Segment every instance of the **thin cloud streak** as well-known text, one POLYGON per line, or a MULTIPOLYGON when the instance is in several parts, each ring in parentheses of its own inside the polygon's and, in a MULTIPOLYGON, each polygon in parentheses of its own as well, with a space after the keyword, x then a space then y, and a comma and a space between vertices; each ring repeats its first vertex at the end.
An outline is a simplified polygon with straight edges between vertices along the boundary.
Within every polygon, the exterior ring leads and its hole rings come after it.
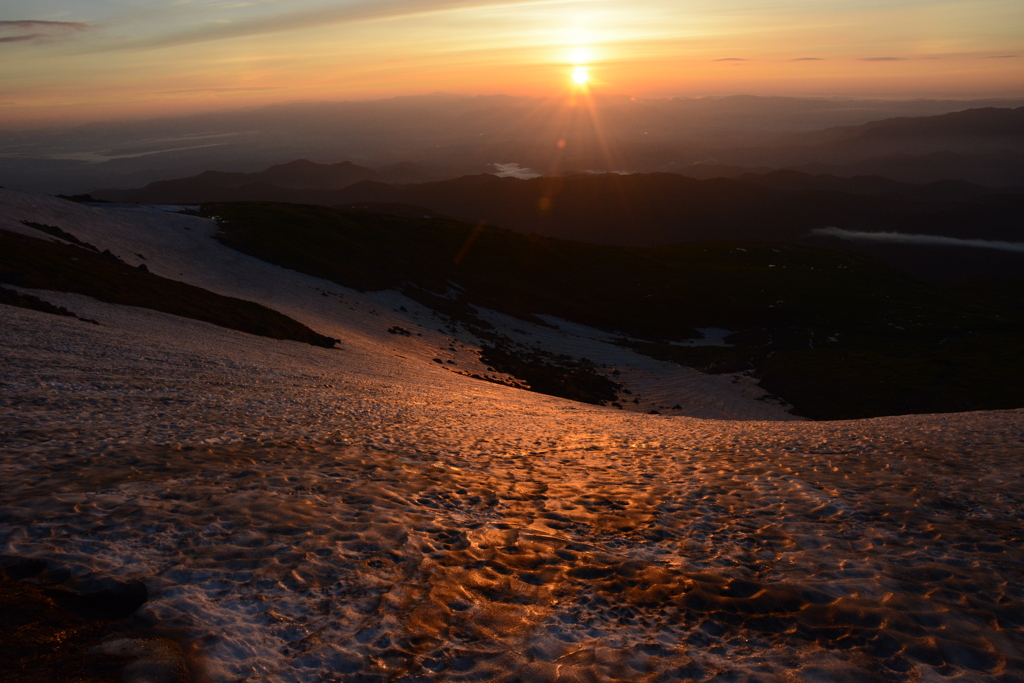
POLYGON ((86 30, 87 24, 80 22, 65 22, 32 20, 4 20, 0 22, 0 29, 11 28, 29 29, 38 28, 61 28, 77 30, 86 30))
POLYGON ((88 28, 87 24, 80 22, 65 22, 34 20, 5 20, 0 22, 0 34, 12 32, 18 32, 14 35, 0 35, 0 44, 35 41, 46 41, 66 37, 72 34, 84 31, 88 28), (32 31, 25 34, 24 31, 32 31))
POLYGON ((810 234, 831 237, 852 241, 868 241, 901 244, 978 248, 990 249, 1020 253, 1024 253, 1024 243, 991 240, 967 239, 930 235, 910 234, 894 232, 864 232, 847 230, 835 227, 828 227, 812 230, 810 234))
POLYGON ((21 35, 5 37, 0 37, 0 43, 6 43, 27 41, 45 37, 44 34, 24 34, 26 35, 21 35))
POLYGON ((393 19, 496 6, 514 6, 566 4, 572 0, 397 0, 393 2, 367 2, 354 7, 339 7, 306 11, 210 26, 147 39, 131 40, 101 48, 99 51, 113 51, 131 49, 154 49, 276 33, 371 20, 393 19))
POLYGON ((860 61, 869 62, 883 62, 906 61, 908 58, 898 57, 870 57, 868 58, 861 58, 860 61))

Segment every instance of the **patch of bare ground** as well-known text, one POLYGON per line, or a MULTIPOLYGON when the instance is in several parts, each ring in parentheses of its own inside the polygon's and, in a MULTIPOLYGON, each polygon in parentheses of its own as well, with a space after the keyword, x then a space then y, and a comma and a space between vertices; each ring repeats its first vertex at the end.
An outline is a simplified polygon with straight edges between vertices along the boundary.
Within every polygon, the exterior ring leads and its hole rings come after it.
POLYGON ((133 626, 128 619, 146 599, 143 584, 119 586, 122 590, 107 589, 90 593, 68 590, 50 580, 37 578, 45 563, 9 562, 12 558, 5 558, 10 566, 0 571, 0 659, 3 663, 3 680, 12 683, 189 683, 191 677, 181 648, 174 642, 133 626))

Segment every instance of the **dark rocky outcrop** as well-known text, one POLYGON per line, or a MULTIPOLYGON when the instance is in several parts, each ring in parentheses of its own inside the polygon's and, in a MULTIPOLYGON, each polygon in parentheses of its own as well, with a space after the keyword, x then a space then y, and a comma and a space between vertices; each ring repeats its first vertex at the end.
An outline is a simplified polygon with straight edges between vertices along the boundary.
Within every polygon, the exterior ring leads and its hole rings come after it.
MULTIPOLYGON (((231 329, 271 338, 292 340, 326 348, 333 348, 338 340, 317 333, 293 319, 256 303, 225 296, 128 266, 111 253, 99 254, 86 248, 57 243, 0 230, 0 282, 22 287, 84 294, 104 302, 146 308, 207 322, 231 329)), ((19 297, 25 306, 32 302, 19 297)))
POLYGON ((156 635, 136 622, 132 617, 147 600, 146 586, 140 583, 86 577, 71 581, 69 573, 41 561, 25 558, 1 557, 0 562, 0 664, 3 680, 13 683, 188 683, 193 679, 184 654, 178 643, 156 635))

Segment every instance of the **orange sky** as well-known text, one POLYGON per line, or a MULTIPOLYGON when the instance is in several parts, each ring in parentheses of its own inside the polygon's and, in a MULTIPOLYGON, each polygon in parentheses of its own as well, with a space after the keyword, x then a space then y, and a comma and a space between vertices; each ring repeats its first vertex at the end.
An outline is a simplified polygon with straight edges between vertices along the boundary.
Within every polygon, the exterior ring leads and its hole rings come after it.
POLYGON ((569 89, 574 65, 586 65, 594 90, 638 96, 733 94, 833 95, 867 97, 1018 97, 1024 95, 1024 3, 1019 0, 880 1, 780 0, 616 0, 544 0, 505 2, 498 0, 388 0, 327 2, 322 0, 8 0, 0 14, 0 124, 19 125, 229 108, 283 101, 357 99, 442 91, 472 94, 552 95, 569 89))

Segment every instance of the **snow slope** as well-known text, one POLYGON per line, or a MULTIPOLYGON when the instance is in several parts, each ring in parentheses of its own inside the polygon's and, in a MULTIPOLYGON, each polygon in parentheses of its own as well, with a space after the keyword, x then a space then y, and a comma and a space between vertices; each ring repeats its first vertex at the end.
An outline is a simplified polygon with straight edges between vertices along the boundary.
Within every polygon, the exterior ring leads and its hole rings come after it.
MULTIPOLYGON (((1024 410, 826 423, 748 420, 774 409, 732 385, 679 379, 689 411, 727 419, 657 416, 581 404, 466 378, 432 361, 439 353, 470 370, 474 353, 435 326, 428 312, 390 292, 363 295, 238 255, 210 239, 210 222, 169 213, 95 209, 1 190, 0 228, 27 231, 23 219, 60 226, 78 237, 162 275, 273 307, 343 342, 334 351, 257 337, 157 312, 105 304, 72 294, 33 291, 100 325, 0 305, 0 554, 42 559, 75 575, 141 579, 150 591, 139 618, 182 630, 201 677, 211 681, 461 680, 1011 681, 1024 673, 1024 465, 1024 410), (416 326, 422 337, 388 335, 387 326, 416 326)), ((585 330, 533 329, 516 326, 551 347, 612 354, 585 330)), ((609 357, 644 395, 642 372, 656 380, 657 368, 628 356, 609 357)))
MULTIPOLYGON (((463 347, 478 340, 460 329, 450 329, 429 310, 395 292, 360 293, 323 280, 280 268, 227 248, 211 237, 218 229, 212 220, 145 208, 107 209, 81 205, 50 197, 0 190, 0 228, 40 237, 43 233, 20 223, 25 220, 59 227, 102 250, 108 249, 130 265, 145 264, 151 272, 229 296, 254 301, 283 312, 323 334, 342 339, 345 349, 374 355, 398 353, 414 360, 454 360, 458 369, 478 373, 484 372, 475 352, 463 347), (408 339, 385 334, 395 324, 422 334, 408 339)), ((663 413, 725 419, 794 420, 781 403, 763 400, 767 394, 743 375, 715 376, 652 359, 609 343, 602 332, 580 333, 582 326, 553 330, 492 313, 500 332, 514 338, 529 337, 528 342, 558 353, 580 354, 626 373, 615 378, 643 399, 641 403, 627 404, 624 408, 645 413, 655 408, 663 413)))

